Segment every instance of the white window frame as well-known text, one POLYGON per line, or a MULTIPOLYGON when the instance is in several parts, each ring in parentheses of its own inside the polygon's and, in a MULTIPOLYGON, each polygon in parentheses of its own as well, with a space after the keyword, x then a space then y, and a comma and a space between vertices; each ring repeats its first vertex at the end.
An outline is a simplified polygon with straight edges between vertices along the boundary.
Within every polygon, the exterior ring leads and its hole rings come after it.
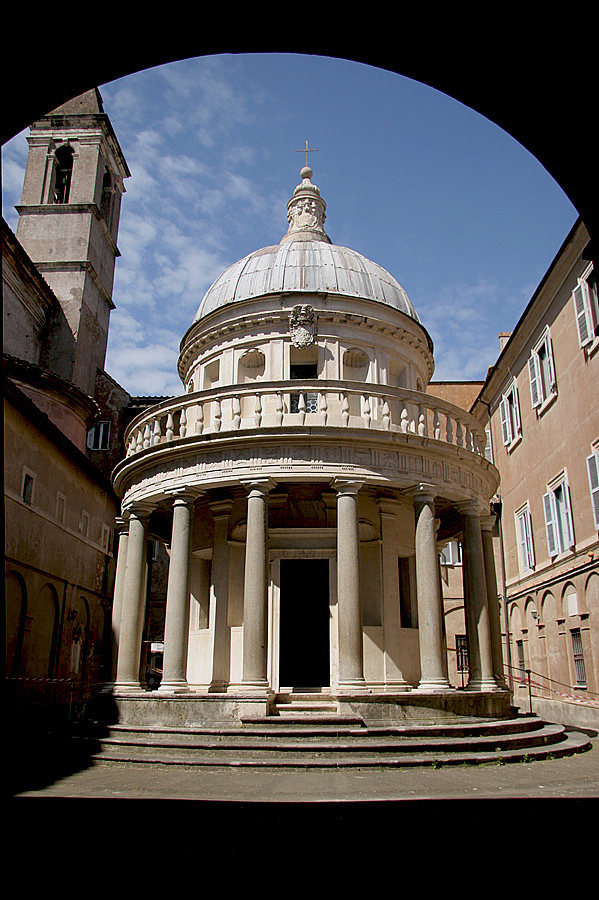
POLYGON ((554 557, 569 550, 575 545, 569 485, 565 474, 564 472, 548 485, 548 491, 543 495, 542 502, 545 521, 546 537, 549 556, 554 557))
POLYGON ((95 423, 88 433, 87 440, 87 447, 92 450, 109 450, 111 423, 108 419, 95 423))
POLYGON ((572 291, 572 296, 577 327, 580 347, 588 351, 599 344, 599 302, 596 279, 590 279, 593 272, 592 262, 578 279, 576 288, 572 291))
POLYGON ((519 550, 518 553, 521 573, 527 572, 533 569, 535 564, 532 524, 528 500, 525 505, 515 512, 515 525, 517 541, 519 550))
POLYGON ((599 450, 595 450, 586 460, 592 508, 595 527, 599 532, 599 450))
POLYGON ((557 385, 553 352, 549 327, 547 326, 537 344, 533 347, 528 363, 532 407, 536 410, 538 416, 548 404, 557 394, 557 385))
POLYGON ((443 566, 462 566, 462 544, 458 541, 450 541, 442 550, 440 556, 440 564, 443 566))
POLYGON ((518 390, 516 379, 514 378, 507 389, 503 394, 499 403, 501 425, 502 439, 503 443, 509 450, 521 439, 522 432, 518 390))

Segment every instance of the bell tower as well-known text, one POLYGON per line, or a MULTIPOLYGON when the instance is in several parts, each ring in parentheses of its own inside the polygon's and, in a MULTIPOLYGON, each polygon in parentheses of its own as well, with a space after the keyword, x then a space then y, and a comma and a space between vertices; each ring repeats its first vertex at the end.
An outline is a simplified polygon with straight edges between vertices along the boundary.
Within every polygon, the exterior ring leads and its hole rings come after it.
POLYGON ((97 369, 104 367, 110 311, 114 307, 112 296, 115 262, 118 253, 117 240, 121 200, 124 189, 124 180, 130 173, 97 89, 92 89, 50 112, 32 125, 28 139, 29 149, 16 236, 58 299, 60 306, 50 324, 42 360, 44 366, 93 396, 97 369))

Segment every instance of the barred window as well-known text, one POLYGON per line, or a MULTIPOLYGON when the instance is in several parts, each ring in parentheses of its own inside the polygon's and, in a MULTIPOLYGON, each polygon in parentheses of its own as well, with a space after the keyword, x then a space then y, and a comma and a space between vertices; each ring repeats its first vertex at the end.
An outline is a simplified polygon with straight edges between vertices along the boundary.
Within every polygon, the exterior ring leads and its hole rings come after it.
POLYGON ((584 656, 581 633, 579 628, 571 630, 576 683, 577 686, 586 687, 586 674, 584 656))

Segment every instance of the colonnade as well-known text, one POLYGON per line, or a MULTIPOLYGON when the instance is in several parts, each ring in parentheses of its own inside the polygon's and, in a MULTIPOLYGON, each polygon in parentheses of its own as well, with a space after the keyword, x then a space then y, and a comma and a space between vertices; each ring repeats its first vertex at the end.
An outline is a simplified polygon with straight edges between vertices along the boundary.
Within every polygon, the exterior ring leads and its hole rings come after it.
MULTIPOLYGON (((468 689, 476 691, 504 689, 500 626, 491 530, 494 521, 475 500, 458 506, 464 520, 463 541, 464 588, 470 671, 468 689)), ((118 692, 138 691, 142 632, 144 618, 147 527, 152 505, 141 503, 131 505, 117 524, 121 532, 117 565, 113 619, 114 646, 117 652, 113 689, 118 692)), ((247 506, 243 608, 243 655, 241 691, 267 693, 268 543, 268 494, 276 482, 269 477, 246 479, 247 506)), ((421 692, 454 691, 448 679, 441 589, 435 515, 435 493, 433 485, 419 484, 409 491, 414 504, 416 581, 421 675, 417 690, 421 692)), ((339 477, 331 482, 336 493, 337 525, 338 691, 352 692, 365 686, 363 663, 363 632, 360 600, 358 495, 364 481, 339 477)), ((162 693, 187 691, 187 655, 189 627, 191 540, 195 502, 202 492, 185 487, 172 493, 173 520, 166 604, 162 693)), ((217 601, 214 628, 212 691, 226 690, 228 681, 223 662, 229 655, 227 616, 228 564, 227 533, 232 501, 222 500, 209 504, 214 518, 213 578, 224 582, 214 585, 217 601)))

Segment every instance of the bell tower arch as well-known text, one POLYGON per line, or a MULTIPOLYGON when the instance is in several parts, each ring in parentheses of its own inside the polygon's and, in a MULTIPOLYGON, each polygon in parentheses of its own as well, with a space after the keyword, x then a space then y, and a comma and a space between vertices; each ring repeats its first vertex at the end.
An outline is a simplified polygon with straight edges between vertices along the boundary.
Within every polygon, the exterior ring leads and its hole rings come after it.
POLYGON ((116 257, 120 255, 117 244, 120 207, 125 180, 130 173, 97 89, 93 89, 50 112, 32 125, 28 139, 29 149, 16 237, 50 286, 60 305, 50 325, 43 361, 45 366, 93 396, 97 368, 103 368, 106 350, 116 257))

